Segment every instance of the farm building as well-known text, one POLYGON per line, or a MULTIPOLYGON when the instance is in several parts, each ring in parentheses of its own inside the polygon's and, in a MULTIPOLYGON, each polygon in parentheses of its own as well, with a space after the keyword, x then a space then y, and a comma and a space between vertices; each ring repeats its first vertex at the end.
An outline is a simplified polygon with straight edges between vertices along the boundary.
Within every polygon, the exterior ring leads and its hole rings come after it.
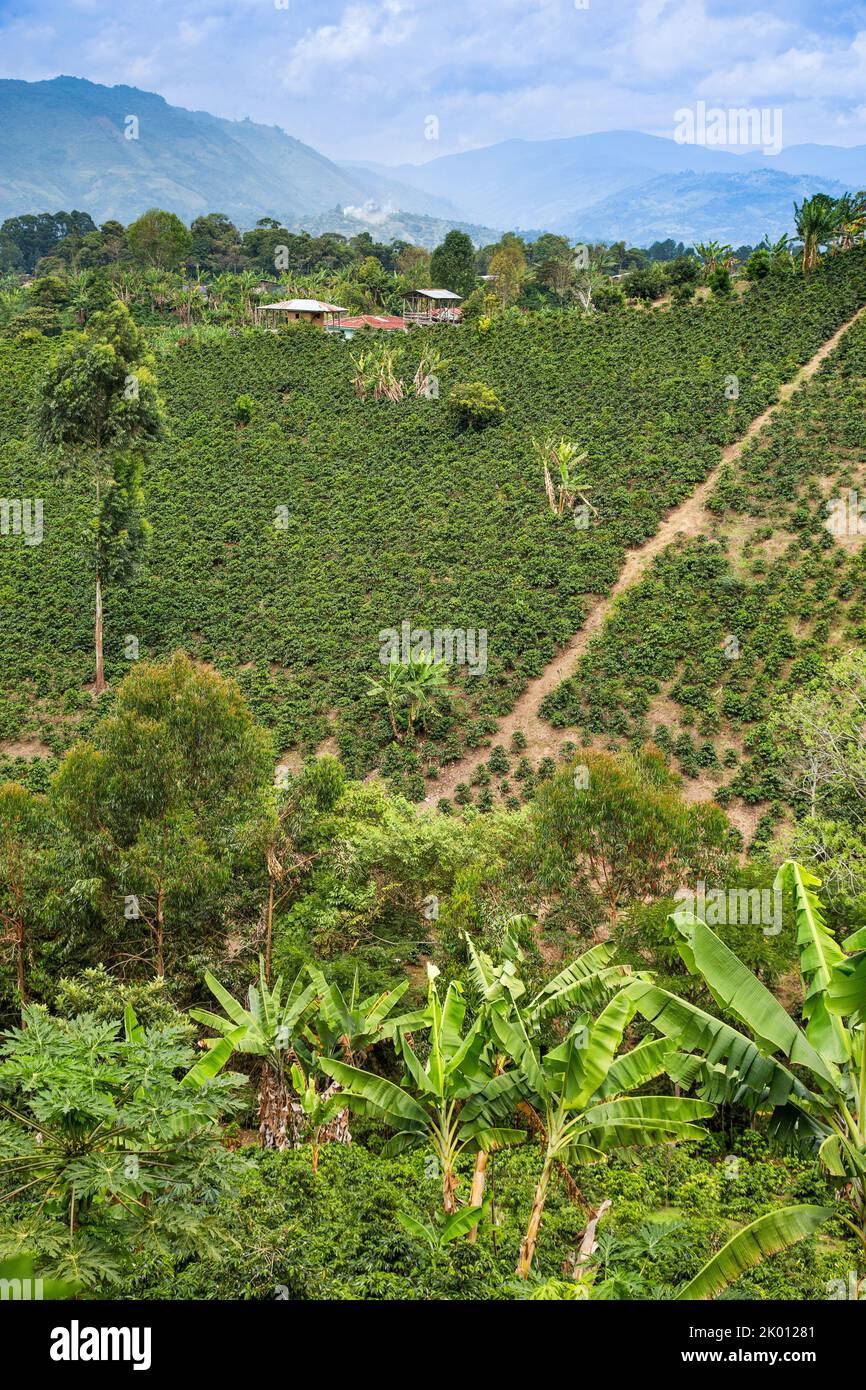
POLYGON ((364 314, 358 316, 346 317, 329 326, 329 331, 343 332, 346 337, 353 336, 356 331, 373 330, 392 332, 400 331, 405 332, 409 329, 404 317, 385 314, 364 314))
POLYGON ((294 321, 304 321, 311 322, 322 328, 333 327, 339 323, 339 317, 349 312, 343 307, 312 299, 293 299, 270 303, 260 306, 256 314, 257 324, 272 329, 276 329, 294 321))
POLYGON ((462 314, 459 305, 461 296, 448 289, 417 289, 409 295, 404 303, 404 317, 408 323, 419 324, 429 324, 439 322, 458 323, 462 314))

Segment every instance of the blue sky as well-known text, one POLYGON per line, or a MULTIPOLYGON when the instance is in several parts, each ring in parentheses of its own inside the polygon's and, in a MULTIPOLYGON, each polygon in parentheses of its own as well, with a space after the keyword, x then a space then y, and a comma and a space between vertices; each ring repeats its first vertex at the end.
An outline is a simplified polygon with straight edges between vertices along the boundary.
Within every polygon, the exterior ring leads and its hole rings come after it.
POLYGON ((544 139, 623 127, 671 136, 677 109, 701 100, 716 106, 767 106, 782 109, 784 143, 866 144, 866 4, 816 4, 800 0, 722 0, 587 0, 512 0, 153 0, 0 0, 0 76, 36 80, 64 73, 111 85, 123 83, 159 92, 174 104, 275 124, 334 158, 369 158, 388 163, 415 162, 513 137, 544 139), (438 121, 438 139, 429 138, 431 115, 438 121))

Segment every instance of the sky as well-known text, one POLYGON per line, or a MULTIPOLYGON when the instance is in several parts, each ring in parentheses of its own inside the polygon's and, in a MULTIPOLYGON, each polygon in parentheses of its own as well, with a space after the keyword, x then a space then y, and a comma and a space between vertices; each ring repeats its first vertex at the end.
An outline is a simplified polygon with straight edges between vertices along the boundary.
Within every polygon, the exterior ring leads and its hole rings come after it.
POLYGON ((866 144, 866 5, 792 0, 486 0, 150 0, 0 0, 0 77, 39 80, 63 74, 158 92, 175 105, 277 125, 332 158, 414 163, 511 138, 556 138, 611 129, 634 129, 673 136, 677 111, 702 101, 713 107, 768 107, 782 112, 783 143, 866 144))

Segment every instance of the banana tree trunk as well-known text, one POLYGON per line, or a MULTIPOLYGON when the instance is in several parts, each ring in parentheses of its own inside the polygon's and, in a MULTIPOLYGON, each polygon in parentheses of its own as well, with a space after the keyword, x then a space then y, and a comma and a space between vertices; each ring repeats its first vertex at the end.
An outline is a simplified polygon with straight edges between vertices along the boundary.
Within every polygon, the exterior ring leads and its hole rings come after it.
POLYGON ((457 1176, 453 1168, 450 1165, 443 1167, 443 1209, 446 1215, 450 1215, 458 1211, 457 1194, 457 1176))
POLYGON ((552 1158, 548 1152, 546 1156, 539 1181, 537 1185, 532 1209, 526 1234, 521 1245, 516 1274, 525 1280, 529 1275, 537 1244, 539 1230, 547 1195, 552 1165, 552 1158))
MULTIPOLYGON (((488 1158, 487 1152, 479 1149, 476 1159, 471 1189, 469 1206, 473 1208, 480 1208, 483 1204, 486 1181, 488 1158)), ((477 1236, 478 1227, 476 1223, 470 1231, 467 1238, 469 1243, 475 1243, 477 1236)))
POLYGON ((260 1139, 262 1148, 283 1150, 294 1146, 294 1126, 289 1089, 284 1079, 276 1074, 270 1067, 266 1067, 263 1072, 259 1095, 260 1139))
MULTIPOLYGON (((349 1123, 349 1111, 348 1107, 338 1113, 335 1118, 321 1128, 319 1139, 319 1143, 332 1143, 351 1144, 352 1140, 349 1123)), ((326 1101, 339 1092, 341 1087, 333 1080, 322 1093, 322 1100, 326 1101)))

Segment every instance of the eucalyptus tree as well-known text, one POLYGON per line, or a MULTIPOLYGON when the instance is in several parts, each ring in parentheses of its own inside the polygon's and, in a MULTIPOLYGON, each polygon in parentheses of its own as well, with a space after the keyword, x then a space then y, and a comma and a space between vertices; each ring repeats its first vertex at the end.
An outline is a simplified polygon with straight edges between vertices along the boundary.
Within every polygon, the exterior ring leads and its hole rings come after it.
MULTIPOLYGON (((866 1250, 866 950, 866 927, 839 943, 829 930, 818 893, 820 878, 790 859, 778 870, 775 887, 791 893, 794 906, 802 992, 802 1026, 703 921, 684 907, 669 918, 686 969, 702 977, 720 1010, 746 1031, 646 981, 636 980, 625 987, 642 1015, 700 1065, 696 1077, 700 1095, 712 1101, 735 1100, 769 1116, 768 1129, 775 1141, 816 1155, 826 1173, 840 1187, 851 1212, 845 1223, 866 1250)), ((783 1231, 788 1208, 776 1213, 783 1231)))
POLYGON ((321 1058, 320 1068, 342 1086, 349 1108, 379 1117, 396 1132, 383 1150, 388 1155, 423 1145, 433 1150, 441 1174, 443 1209, 447 1216, 458 1210, 457 1160, 465 1152, 490 1151, 525 1141, 525 1130, 493 1124, 492 1113, 480 1098, 493 1077, 495 1067, 484 1018, 479 1014, 467 1029, 463 986, 452 980, 441 1001, 436 987, 437 967, 428 962, 428 1001, 423 1017, 395 1029, 394 1046, 404 1065, 407 1085, 400 1085, 373 1073, 332 1058, 321 1058), (427 1060, 422 1061, 415 1051, 414 1034, 422 1029, 428 1032, 427 1060))
POLYGON ((273 757, 269 737, 256 725, 235 683, 177 653, 168 662, 138 662, 121 686, 110 713, 94 723, 88 738, 75 744, 64 757, 52 787, 52 802, 62 827, 68 832, 76 862, 75 881, 68 894, 71 909, 86 901, 89 911, 100 914, 107 938, 101 949, 125 952, 124 965, 148 960, 159 978, 186 963, 191 948, 216 938, 222 898, 242 857, 240 846, 246 826, 260 817, 264 792, 272 775, 273 757))
POLYGON ((557 880, 580 875, 603 900, 611 931, 616 925, 623 904, 671 894, 691 875, 713 880, 729 860, 730 828, 722 810, 712 805, 688 805, 682 800, 677 779, 672 776, 660 751, 645 747, 636 754, 583 753, 579 763, 564 766, 538 788, 531 815, 535 851, 542 873, 557 880))
POLYGON ((36 925, 44 916, 46 901, 50 898, 53 887, 45 853, 50 836, 50 818, 46 798, 15 782, 0 783, 0 943, 9 946, 14 957, 15 987, 19 1008, 23 1010, 28 1001, 28 968, 33 946, 33 937, 36 925))
POLYGON ((86 532, 89 559, 95 572, 95 615, 94 638, 96 666, 94 694, 99 695, 105 686, 103 655, 103 584, 127 577, 136 563, 149 529, 142 515, 142 466, 148 447, 162 432, 161 408, 146 342, 123 305, 119 303, 93 317, 84 333, 77 334, 61 350, 41 385, 38 408, 38 431, 41 442, 58 457, 62 469, 86 476, 94 490, 95 505, 86 532))

